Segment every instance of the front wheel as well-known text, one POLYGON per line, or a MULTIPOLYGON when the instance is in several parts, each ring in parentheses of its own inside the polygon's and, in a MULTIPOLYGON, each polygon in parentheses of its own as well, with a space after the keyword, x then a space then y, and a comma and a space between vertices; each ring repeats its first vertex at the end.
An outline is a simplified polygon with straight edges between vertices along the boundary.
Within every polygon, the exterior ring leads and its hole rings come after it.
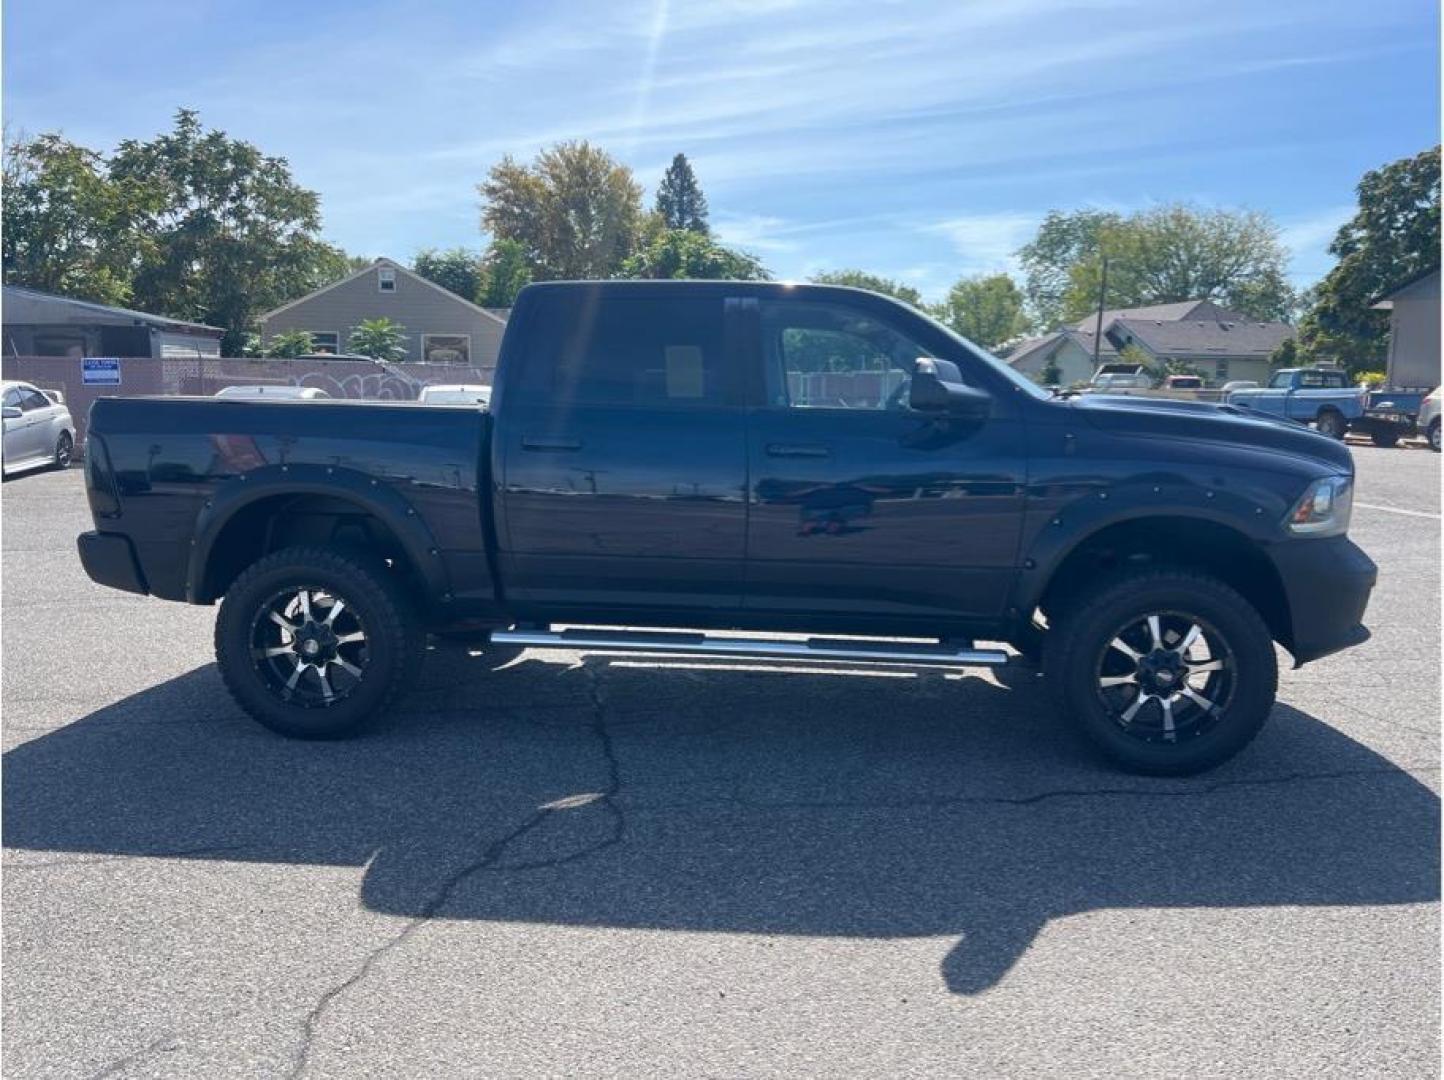
POLYGON ((424 654, 425 636, 392 571, 378 560, 323 548, 292 547, 267 555, 243 572, 226 592, 216 623, 215 644, 218 665, 225 684, 239 705, 262 725, 289 737, 316 739, 348 737, 395 700, 414 679, 424 654))
POLYGON ((1277 662, 1270 633, 1255 609, 1231 587, 1212 577, 1183 570, 1155 570, 1107 581, 1075 599, 1046 640, 1045 671, 1056 702, 1098 750, 1128 771, 1156 775, 1188 775, 1211 769, 1232 757, 1259 733, 1273 706, 1277 682, 1277 662))
POLYGON ((1427 441, 1430 449, 1437 453, 1441 451, 1441 424, 1440 420, 1436 418, 1430 425, 1427 431, 1427 441))
POLYGON ((1320 433, 1332 438, 1342 440, 1347 432, 1347 423, 1341 414, 1330 409, 1321 413, 1317 418, 1316 423, 1317 429, 1320 433))

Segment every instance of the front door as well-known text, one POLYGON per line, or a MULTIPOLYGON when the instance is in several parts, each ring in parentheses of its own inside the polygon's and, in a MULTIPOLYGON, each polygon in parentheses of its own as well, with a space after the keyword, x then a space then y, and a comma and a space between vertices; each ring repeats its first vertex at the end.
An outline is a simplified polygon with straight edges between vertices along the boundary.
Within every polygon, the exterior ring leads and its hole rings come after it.
POLYGON ((497 438, 502 439, 500 536, 510 603, 521 616, 551 621, 621 619, 682 610, 721 611, 740 609, 745 527, 745 419, 736 364, 730 361, 722 291, 695 287, 639 291, 601 284, 592 290, 544 290, 527 309, 521 370, 507 383, 497 438))
POLYGON ((1006 394, 997 394, 987 420, 954 419, 913 411, 907 405, 911 368, 917 357, 933 355, 902 308, 894 318, 881 308, 851 308, 846 302, 762 301, 759 312, 765 402, 752 411, 748 439, 750 494, 746 604, 750 611, 837 617, 837 621, 917 626, 995 617, 1005 608, 1016 561, 1022 517, 1026 461, 1024 436, 1016 407, 1006 394))

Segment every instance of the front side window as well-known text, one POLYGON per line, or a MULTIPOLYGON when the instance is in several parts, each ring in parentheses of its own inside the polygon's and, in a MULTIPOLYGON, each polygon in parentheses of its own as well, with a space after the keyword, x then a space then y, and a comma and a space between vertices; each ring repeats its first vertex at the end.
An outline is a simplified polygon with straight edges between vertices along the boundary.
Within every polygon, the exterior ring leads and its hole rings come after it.
POLYGON ((6 408, 18 408, 20 405, 20 390, 12 388, 6 391, 3 398, 3 406, 6 408))
POLYGON ((537 330, 523 370, 521 389, 527 399, 557 405, 675 407, 682 408, 720 405, 725 401, 723 311, 720 297, 625 297, 582 293, 551 297, 536 314, 537 330))
POLYGON ((20 407, 27 412, 50 407, 53 403, 37 390, 31 389, 21 390, 20 399, 20 407))
POLYGON ((761 305, 761 318, 768 401, 774 407, 869 409, 905 407, 914 361, 934 354, 889 325, 869 315, 835 304, 781 301, 761 305))

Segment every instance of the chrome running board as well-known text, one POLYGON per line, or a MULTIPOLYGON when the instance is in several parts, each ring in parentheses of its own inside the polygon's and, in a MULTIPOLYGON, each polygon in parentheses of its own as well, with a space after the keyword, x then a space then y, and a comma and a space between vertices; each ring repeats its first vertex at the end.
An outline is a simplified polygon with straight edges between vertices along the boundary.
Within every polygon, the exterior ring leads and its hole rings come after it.
POLYGON ((490 632, 490 643, 499 644, 597 651, 660 653, 781 659, 842 660, 881 663, 911 663, 972 666, 994 666, 1008 663, 1005 651, 974 648, 971 643, 919 643, 831 638, 811 638, 806 641, 723 637, 697 633, 653 632, 571 629, 559 632, 544 630, 506 630, 490 632))

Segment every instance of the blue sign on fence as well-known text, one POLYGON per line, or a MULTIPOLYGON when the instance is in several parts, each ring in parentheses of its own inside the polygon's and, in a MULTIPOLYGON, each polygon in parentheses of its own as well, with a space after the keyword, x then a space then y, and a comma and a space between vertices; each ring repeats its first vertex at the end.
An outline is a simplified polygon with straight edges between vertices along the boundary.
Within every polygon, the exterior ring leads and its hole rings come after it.
POLYGON ((121 385, 120 358, 106 358, 88 357, 81 360, 83 385, 117 386, 121 385))

